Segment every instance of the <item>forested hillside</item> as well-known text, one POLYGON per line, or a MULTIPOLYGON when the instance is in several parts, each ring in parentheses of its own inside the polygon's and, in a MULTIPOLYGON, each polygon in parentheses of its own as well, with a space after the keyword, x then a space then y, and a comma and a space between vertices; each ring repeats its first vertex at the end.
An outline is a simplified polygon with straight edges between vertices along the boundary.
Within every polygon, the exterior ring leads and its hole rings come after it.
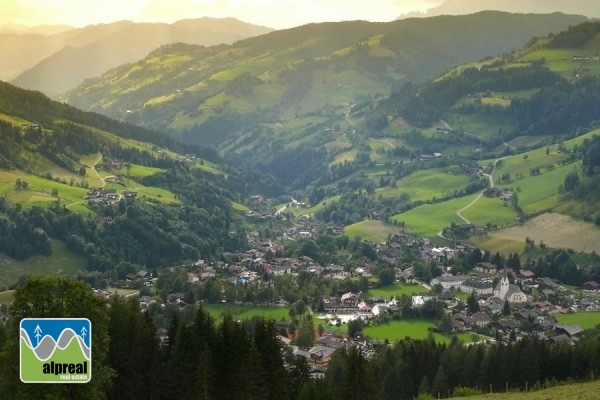
POLYGON ((214 150, 182 144, 158 132, 112 120, 100 115, 78 110, 70 106, 52 101, 40 93, 22 90, 5 83, 0 83, 0 217, 0 251, 17 260, 25 260, 36 254, 52 256, 51 239, 60 239, 74 253, 86 257, 88 271, 99 271, 120 278, 142 266, 152 269, 202 257, 215 257, 218 252, 245 248, 245 233, 231 207, 257 191, 267 192, 279 190, 270 181, 250 171, 241 172, 224 164, 214 150))

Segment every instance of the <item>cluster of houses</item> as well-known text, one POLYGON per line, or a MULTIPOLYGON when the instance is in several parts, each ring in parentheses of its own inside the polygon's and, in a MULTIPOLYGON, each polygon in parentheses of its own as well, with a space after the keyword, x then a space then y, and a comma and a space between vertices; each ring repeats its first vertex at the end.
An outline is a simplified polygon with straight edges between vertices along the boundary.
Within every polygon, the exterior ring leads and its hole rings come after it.
POLYGON ((575 61, 589 61, 591 60, 596 61, 600 60, 600 56, 594 56, 578 55, 574 55, 572 59, 575 61))
POLYGON ((497 197, 504 201, 511 201, 514 196, 514 191, 513 191, 509 189, 493 187, 494 188, 488 188, 486 191, 486 195, 487 195, 491 197, 497 197))
POLYGON ((326 334, 318 338, 314 346, 307 350, 303 350, 297 346, 293 345, 291 339, 280 335, 276 336, 282 348, 289 348, 294 356, 304 357, 308 361, 310 366, 309 373, 310 378, 317 379, 324 378, 330 361, 335 351, 343 348, 347 350, 358 348, 366 358, 370 358, 373 354, 373 350, 371 344, 364 339, 350 339, 337 337, 332 335, 326 334))
MULTIPOLYGON (((554 280, 544 277, 538 277, 530 270, 513 271, 499 268, 488 261, 477 264, 470 275, 443 275, 432 279, 423 289, 423 293, 411 297, 411 306, 416 309, 435 299, 445 304, 445 308, 451 316, 453 332, 485 332, 486 335, 504 340, 514 340, 525 335, 535 335, 556 343, 575 343, 583 332, 579 326, 558 324, 555 314, 600 310, 600 303, 590 293, 600 292, 600 283, 586 282, 583 293, 574 293, 564 289, 554 280), (476 294, 479 311, 474 313, 466 311, 467 307, 460 307, 459 292, 476 294), (511 317, 503 312, 507 301, 510 305, 511 317), (441 287, 441 292, 429 292, 429 286, 441 287)), ((263 280, 265 276, 296 275, 305 270, 312 276, 326 277, 342 281, 360 276, 370 278, 375 275, 376 265, 367 261, 350 271, 342 265, 322 265, 309 257, 276 257, 282 244, 252 231, 247 237, 251 250, 224 254, 220 261, 198 260, 187 267, 187 281, 193 284, 219 278, 222 285, 242 285, 263 280)), ((369 242, 377 251, 379 257, 395 266, 396 280, 414 282, 414 271, 410 264, 401 264, 402 254, 407 251, 417 254, 427 262, 443 262, 454 258, 468 250, 462 245, 436 247, 427 239, 399 232, 384 243, 369 242)), ((321 317, 330 324, 343 324, 357 318, 374 321, 399 309, 398 299, 366 298, 363 293, 348 292, 334 297, 322 297, 323 312, 321 317)), ((312 364, 311 377, 322 376, 332 353, 342 346, 360 345, 350 340, 326 335, 319 338, 313 348, 305 350, 293 346, 287 337, 279 337, 282 346, 291 347, 294 354, 306 357, 312 364)), ((321 227, 308 223, 303 225, 279 230, 277 236, 290 240, 318 235, 321 227)), ((125 276, 126 283, 151 282, 152 276, 145 271, 125 276)), ((168 303, 185 306, 184 293, 172 293, 166 298, 168 303)), ((95 199, 116 193, 96 189, 89 192, 95 199)), ((140 298, 140 308, 145 309, 156 300, 146 296, 140 298)), ((281 301, 272 303, 285 306, 290 304, 281 301)))
POLYGON ((137 191, 125 190, 120 194, 114 189, 90 188, 88 192, 83 198, 88 201, 88 205, 92 206, 97 205, 106 205, 111 204, 117 202, 122 198, 131 201, 137 199, 137 191))
POLYGON ((109 158, 104 158, 101 167, 104 170, 119 170, 123 167, 123 163, 122 161, 107 159, 109 158))
POLYGON ((250 210, 245 213, 246 217, 256 218, 263 219, 274 219, 275 217, 274 213, 269 212, 259 211, 250 210))

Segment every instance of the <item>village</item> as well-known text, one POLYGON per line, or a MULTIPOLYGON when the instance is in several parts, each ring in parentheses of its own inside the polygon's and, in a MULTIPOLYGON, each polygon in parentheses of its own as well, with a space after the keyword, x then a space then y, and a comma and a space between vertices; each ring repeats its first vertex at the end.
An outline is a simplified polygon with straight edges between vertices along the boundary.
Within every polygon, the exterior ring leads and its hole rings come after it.
MULTIPOLYGON (((273 237, 267 238, 255 231, 247 233, 250 250, 233 253, 223 253, 220 260, 200 260, 183 266, 169 268, 157 275, 144 270, 129 274, 109 284, 117 288, 140 288, 140 310, 148 310, 154 307, 174 307, 182 309, 201 303, 208 308, 212 304, 223 309, 230 306, 295 309, 299 302, 305 303, 307 312, 319 327, 318 332, 313 326, 314 338, 308 347, 296 345, 298 327, 290 311, 291 321, 285 317, 277 321, 282 352, 305 357, 311 366, 311 377, 322 377, 336 348, 359 346, 367 356, 373 347, 388 342, 386 337, 370 337, 361 331, 349 335, 351 322, 361 320, 360 327, 376 326, 419 317, 425 308, 442 310, 443 316, 432 330, 449 336, 467 334, 476 342, 512 342, 531 336, 554 343, 576 344, 584 330, 578 325, 560 324, 560 315, 600 311, 598 297, 600 286, 596 281, 588 282, 580 289, 567 288, 554 279, 537 275, 525 265, 518 270, 499 266, 489 261, 480 261, 466 274, 451 274, 447 262, 466 257, 471 252, 479 251, 464 245, 435 246, 430 240, 400 232, 392 236, 384 243, 364 242, 375 250, 378 260, 393 266, 392 286, 411 289, 411 295, 373 296, 370 292, 379 286, 378 262, 365 261, 351 268, 341 264, 322 264, 307 256, 288 257, 280 256, 285 244, 296 240, 318 239, 321 234, 339 235, 341 227, 324 227, 306 222, 296 227, 274 229, 273 237), (300 281, 331 282, 336 292, 311 299, 301 290, 300 281), (163 274, 175 274, 178 270, 186 280, 174 292, 162 285, 160 291, 156 288, 163 274), (421 264, 437 265, 442 273, 428 280, 416 266, 417 262, 405 261, 408 253, 416 255, 421 264), (286 295, 276 289, 283 285, 293 286, 286 295), (196 288, 202 288, 203 297, 189 295, 196 288)), ((164 341, 167 329, 159 328, 159 335, 164 341)), ((97 290, 98 295, 110 296, 107 290, 97 290)))

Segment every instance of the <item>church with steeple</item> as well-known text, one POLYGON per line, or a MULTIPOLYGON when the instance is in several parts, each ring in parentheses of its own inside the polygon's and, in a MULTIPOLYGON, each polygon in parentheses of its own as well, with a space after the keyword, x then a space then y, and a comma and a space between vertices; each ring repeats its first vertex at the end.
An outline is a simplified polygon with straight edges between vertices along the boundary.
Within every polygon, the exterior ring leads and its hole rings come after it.
POLYGON ((510 283, 507 276, 505 271, 504 275, 496 286, 494 290, 494 297, 500 298, 502 301, 508 300, 509 303, 522 303, 527 302, 527 297, 522 291, 518 285, 510 283))

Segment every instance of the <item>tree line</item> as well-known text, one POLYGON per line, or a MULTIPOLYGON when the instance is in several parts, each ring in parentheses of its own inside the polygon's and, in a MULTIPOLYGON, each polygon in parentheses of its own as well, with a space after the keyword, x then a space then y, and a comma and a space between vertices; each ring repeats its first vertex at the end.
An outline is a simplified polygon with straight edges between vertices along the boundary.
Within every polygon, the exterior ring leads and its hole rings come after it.
POLYGON ((587 330, 575 345, 564 343, 553 345, 532 335, 517 342, 465 345, 454 337, 448 344, 436 342, 431 334, 426 340, 404 339, 393 345, 381 344, 368 351, 369 346, 358 343, 337 350, 331 359, 324 380, 310 380, 307 360, 283 355, 277 340, 275 322, 257 318, 239 322, 226 315, 217 324, 202 306, 198 307, 189 323, 182 321, 176 312, 172 313, 165 337, 160 339, 150 314, 140 312, 137 300, 115 297, 105 300, 95 295, 85 283, 61 277, 31 278, 16 292, 8 320, 0 326, 0 396, 5 399, 29 398, 146 399, 323 399, 412 399, 418 396, 448 397, 454 395, 504 391, 507 386, 533 390, 561 382, 595 379, 600 369, 600 329, 587 330), (70 317, 89 317, 94 327, 92 342, 92 381, 88 384, 41 385, 23 384, 19 378, 19 322, 21 318, 70 317))
POLYGON ((0 396, 4 399, 30 398, 95 399, 267 399, 277 400, 295 398, 302 383, 309 378, 306 363, 299 363, 286 369, 280 351, 273 322, 258 318, 243 323, 234 321, 230 316, 224 317, 218 325, 203 308, 199 307, 191 324, 181 323, 176 313, 171 320, 165 342, 160 341, 154 323, 148 314, 140 312, 138 301, 116 297, 106 300, 95 295, 85 283, 64 278, 33 278, 16 291, 10 317, 5 324, 0 324, 0 396), (85 385, 68 384, 48 386, 22 383, 19 378, 19 320, 29 317, 76 317, 88 317, 93 324, 92 347, 92 381, 85 385))

